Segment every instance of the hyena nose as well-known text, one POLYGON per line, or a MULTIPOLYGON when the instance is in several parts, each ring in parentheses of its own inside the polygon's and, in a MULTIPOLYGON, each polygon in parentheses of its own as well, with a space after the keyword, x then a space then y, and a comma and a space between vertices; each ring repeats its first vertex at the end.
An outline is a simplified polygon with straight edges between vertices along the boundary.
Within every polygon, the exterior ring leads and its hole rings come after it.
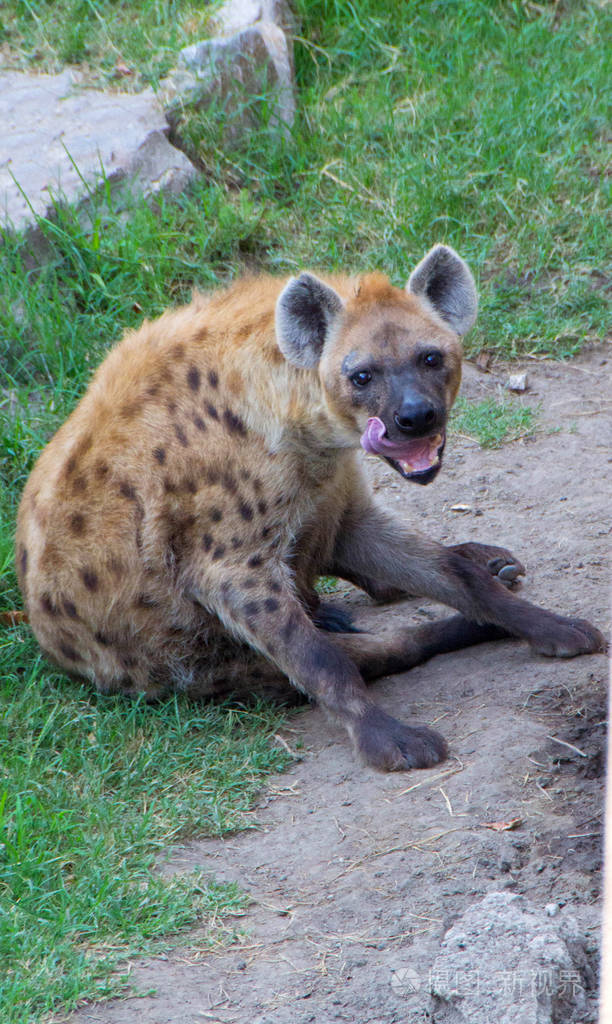
POLYGON ((422 435, 434 427, 436 419, 436 413, 433 405, 426 399, 403 400, 401 407, 394 415, 394 420, 397 426, 402 432, 415 435, 422 435))

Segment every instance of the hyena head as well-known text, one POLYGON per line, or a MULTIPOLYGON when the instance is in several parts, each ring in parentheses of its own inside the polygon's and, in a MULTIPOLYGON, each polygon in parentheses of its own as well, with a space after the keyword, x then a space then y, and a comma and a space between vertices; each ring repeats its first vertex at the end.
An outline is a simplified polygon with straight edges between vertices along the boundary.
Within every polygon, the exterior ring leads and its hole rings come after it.
POLYGON ((461 336, 469 330, 476 318, 478 299, 471 271, 450 247, 436 245, 412 272, 405 290, 394 288, 383 274, 374 273, 361 278, 353 294, 345 299, 326 283, 309 273, 290 280, 279 297, 276 314, 278 343, 286 358, 298 367, 317 367, 330 414, 348 435, 360 440, 363 448, 386 459, 404 477, 426 485, 439 471, 445 442, 447 417, 458 392, 461 375, 461 336))

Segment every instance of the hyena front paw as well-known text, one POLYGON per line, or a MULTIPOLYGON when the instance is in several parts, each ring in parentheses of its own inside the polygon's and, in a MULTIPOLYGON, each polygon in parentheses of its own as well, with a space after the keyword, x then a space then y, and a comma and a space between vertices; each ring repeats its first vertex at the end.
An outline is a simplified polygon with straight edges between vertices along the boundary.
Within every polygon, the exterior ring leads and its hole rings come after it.
POLYGON ((544 656, 568 658, 584 654, 603 652, 607 649, 606 640, 600 631, 588 621, 581 619, 567 618, 551 614, 546 623, 542 623, 529 639, 531 645, 534 651, 544 656))
POLYGON ((519 584, 519 577, 525 575, 525 568, 518 558, 505 548, 472 542, 453 546, 451 550, 488 570, 488 572, 507 587, 511 588, 519 584))
POLYGON ((397 771, 431 767, 445 758, 447 754, 447 743, 440 734, 424 726, 409 727, 398 721, 374 705, 371 705, 360 720, 356 730, 356 743, 358 751, 368 765, 382 771, 397 771))

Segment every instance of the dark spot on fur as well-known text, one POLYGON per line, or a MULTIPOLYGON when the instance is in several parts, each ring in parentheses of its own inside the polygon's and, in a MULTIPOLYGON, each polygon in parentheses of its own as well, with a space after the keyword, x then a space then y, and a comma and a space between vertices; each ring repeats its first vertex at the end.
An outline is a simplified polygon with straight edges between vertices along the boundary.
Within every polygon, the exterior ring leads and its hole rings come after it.
POLYGON ((245 425, 239 416, 238 416, 229 409, 225 409, 223 416, 223 420, 225 425, 230 432, 244 437, 247 433, 245 425))
POLYGON ((171 354, 174 359, 178 361, 182 360, 185 356, 185 347, 182 343, 178 343, 173 346, 171 350, 171 354))
POLYGON ((94 635, 94 639, 103 646, 109 646, 112 642, 109 636, 97 630, 94 635))
POLYGON ((122 481, 119 485, 119 492, 121 496, 129 500, 133 501, 137 501, 137 496, 135 488, 127 481, 122 481))
POLYGON ((238 486, 234 478, 228 473, 226 472, 222 474, 220 482, 222 487, 227 491, 232 494, 237 494, 238 486))
MULTIPOLYGON (((138 663, 137 659, 134 655, 128 654, 121 654, 120 657, 121 664, 127 669, 134 668, 138 663)), ((133 680, 129 680, 130 686, 133 680)))
POLYGON ((20 551, 19 560, 19 564, 21 573, 24 577, 27 571, 28 557, 28 553, 26 548, 22 546, 20 551))
POLYGON ((195 515, 191 514, 187 515, 178 513, 167 517, 167 537, 168 561, 170 567, 174 568, 184 557, 192 543, 191 531, 196 521, 195 515))
POLYGON ((265 501, 261 500, 259 500, 257 504, 257 507, 259 512, 262 516, 267 514, 267 505, 265 501))
POLYGON ((243 470, 242 470, 240 475, 243 480, 245 481, 249 481, 251 477, 251 475, 249 471, 245 469, 243 470))
POLYGON ((65 471, 67 476, 72 474, 76 468, 77 462, 76 458, 73 454, 66 462, 65 471))
POLYGON ((255 616, 259 613, 260 607, 258 602, 254 601, 250 601, 245 603, 243 607, 244 612, 248 616, 255 616))
POLYGON ((82 659, 81 655, 70 645, 63 642, 59 644, 59 649, 61 653, 67 660, 74 661, 81 661, 82 659))
POLYGON ((208 374, 208 379, 210 386, 215 390, 218 386, 219 379, 217 373, 212 369, 208 374))
POLYGON ((246 565, 250 568, 257 568, 263 564, 263 558, 259 555, 252 555, 248 560, 246 565))
POLYGON ((244 501, 241 501, 238 506, 238 510, 242 518, 246 521, 251 521, 253 518, 253 509, 251 505, 244 501))
POLYGON ((174 430, 177 438, 180 444, 184 447, 188 447, 189 443, 186 435, 183 429, 180 425, 175 423, 174 426, 174 430))
POLYGON ((186 478, 183 482, 183 490, 193 495, 197 494, 197 486, 196 481, 190 478, 186 478))
POLYGON ((120 413, 121 416, 126 419, 131 419, 139 412, 141 405, 140 399, 133 399, 126 402, 121 406, 120 413))
POLYGON ((282 590, 281 584, 276 581, 272 581, 269 585, 269 590, 273 593, 280 593, 282 590))
POLYGON ((264 526, 261 532, 261 536, 263 540, 267 539, 270 534, 272 529, 270 526, 266 525, 267 526, 264 526))
POLYGON ((211 418, 215 420, 219 419, 217 408, 211 403, 206 401, 205 406, 206 411, 211 418))
POLYGON ((75 512, 70 515, 69 522, 70 528, 73 533, 77 535, 81 535, 84 533, 86 520, 84 515, 79 512, 75 512))
POLYGON ((153 455, 156 460, 159 464, 164 464, 166 459, 166 450, 162 447, 157 447, 153 449, 153 455))
POLYGON ((213 544, 213 537, 207 533, 202 536, 202 546, 207 553, 211 548, 213 544))
POLYGON ((77 609, 74 603, 68 599, 63 598, 62 602, 65 613, 71 618, 76 619, 78 615, 77 609))
POLYGON ((210 510, 210 517, 213 522, 220 522, 223 518, 223 514, 221 510, 215 507, 210 510))
POLYGON ((207 429, 206 425, 202 418, 198 415, 194 415, 193 420, 195 427, 199 430, 203 432, 207 429))
POLYGON ((294 611, 292 611, 283 625, 281 631, 281 635, 285 643, 289 644, 299 627, 300 622, 298 614, 294 611))
POLYGON ((262 489, 262 483, 260 479, 259 478, 255 478, 253 482, 253 487, 256 494, 260 494, 262 489))
POLYGON ((86 479, 84 475, 80 474, 73 479, 72 486, 72 490, 74 494, 84 493, 86 490, 86 479))
POLYGON ((40 605, 43 611, 47 614, 53 616, 57 615, 59 612, 59 610, 54 603, 49 593, 47 592, 41 596, 40 605))
POLYGON ((98 587, 98 578, 96 573, 91 568, 85 568, 80 571, 80 575, 86 588, 91 592, 95 592, 98 587))
POLYGON ((276 611, 280 608, 279 603, 275 598, 267 598, 264 602, 264 606, 266 611, 271 613, 276 611))
POLYGON ((284 504, 286 499, 282 494, 281 496, 280 496, 276 499, 275 504, 276 507, 279 507, 284 504))
POLYGON ((201 380, 200 373, 197 367, 191 366, 188 371, 187 376, 187 380, 189 388, 196 393, 199 389, 201 380))
POLYGON ((255 578, 249 578, 244 581, 243 586, 246 589, 251 589, 258 586, 258 580, 255 578))
POLYGON ((146 394, 151 397, 155 397, 158 395, 160 388, 160 384, 157 382, 146 388, 146 394))
POLYGON ((238 537, 234 536, 231 540, 231 544, 233 549, 236 550, 240 549, 242 546, 242 540, 238 537))
POLYGON ((107 463, 103 461, 98 461, 95 466, 94 472, 96 479, 100 480, 104 480, 107 476, 109 472, 109 467, 107 463))
POLYGON ((219 544, 214 550, 212 555, 212 559, 215 560, 222 558, 226 551, 225 545, 219 544))
POLYGON ((205 470, 204 475, 206 482, 212 486, 218 484, 220 479, 220 475, 218 471, 213 469, 209 468, 205 470))
POLYGON ((168 477, 164 477, 164 489, 165 493, 170 494, 175 494, 178 490, 177 485, 168 477))
POLYGON ((170 414, 174 414, 177 408, 176 403, 173 399, 169 399, 166 403, 166 407, 168 411, 170 414))
POLYGON ((149 594, 145 593, 141 593, 135 598, 134 605, 136 608, 147 609, 155 608, 160 606, 160 602, 156 598, 149 594))

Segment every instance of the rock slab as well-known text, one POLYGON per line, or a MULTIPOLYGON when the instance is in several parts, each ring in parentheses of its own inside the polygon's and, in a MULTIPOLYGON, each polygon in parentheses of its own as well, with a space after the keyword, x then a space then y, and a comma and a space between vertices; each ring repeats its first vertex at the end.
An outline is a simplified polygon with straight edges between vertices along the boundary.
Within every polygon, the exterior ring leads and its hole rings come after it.
POLYGON ((166 136, 168 128, 163 112, 151 90, 135 94, 106 93, 80 86, 69 70, 56 75, 35 75, 8 71, 0 75, 0 122, 3 128, 0 143, 0 225, 5 228, 28 228, 38 216, 48 217, 53 211, 54 201, 80 203, 91 191, 109 182, 112 186, 133 181, 145 195, 163 189, 180 192, 196 172, 188 158, 170 144, 166 136))
POLYGON ((435 1024, 578 1024, 585 1010, 586 1000, 583 984, 584 945, 573 918, 554 916, 537 908, 525 897, 507 892, 494 892, 469 908, 445 935, 431 974, 431 991, 433 999, 432 1019, 435 1024))

